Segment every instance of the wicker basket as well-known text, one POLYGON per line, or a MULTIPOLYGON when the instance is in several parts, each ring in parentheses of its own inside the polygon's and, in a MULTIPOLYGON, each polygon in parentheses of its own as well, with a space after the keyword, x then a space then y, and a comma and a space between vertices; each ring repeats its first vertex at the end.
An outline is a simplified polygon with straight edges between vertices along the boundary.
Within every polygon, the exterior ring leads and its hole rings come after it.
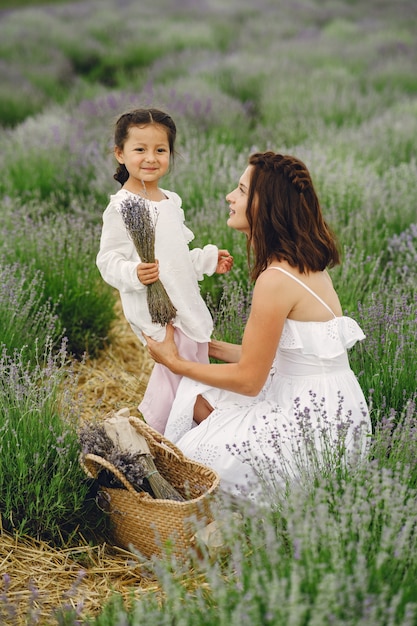
POLYGON ((118 469, 102 457, 91 454, 83 455, 81 461, 86 472, 95 479, 102 469, 110 470, 114 476, 125 488, 100 487, 108 504, 108 510, 111 520, 111 528, 115 545, 128 549, 134 548, 147 557, 155 554, 160 555, 167 549, 177 556, 181 556, 190 545, 196 530, 196 521, 209 524, 213 519, 211 508, 212 498, 219 485, 219 477, 215 471, 186 457, 175 445, 140 419, 131 416, 129 422, 146 439, 159 472, 187 499, 181 502, 163 499, 155 499, 145 492, 137 492, 118 469))

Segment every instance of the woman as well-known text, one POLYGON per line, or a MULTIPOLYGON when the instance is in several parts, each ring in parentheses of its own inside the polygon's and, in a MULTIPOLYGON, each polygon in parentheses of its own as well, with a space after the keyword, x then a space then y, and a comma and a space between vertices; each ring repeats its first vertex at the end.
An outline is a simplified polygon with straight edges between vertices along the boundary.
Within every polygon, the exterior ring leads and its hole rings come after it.
POLYGON ((305 165, 295 157, 268 152, 252 154, 236 189, 226 196, 230 211, 228 225, 246 234, 249 262, 253 256, 251 275, 255 282, 250 313, 240 346, 213 340, 210 345, 210 355, 225 363, 202 364, 181 359, 173 339, 172 328, 168 328, 165 341, 160 343, 147 337, 149 352, 153 359, 183 377, 170 413, 165 433, 186 455, 214 468, 220 475, 223 489, 235 495, 259 498, 262 489, 283 486, 289 478, 311 471, 312 464, 336 461, 362 451, 370 431, 370 419, 364 396, 348 361, 347 350, 365 336, 355 320, 343 315, 341 305, 326 268, 341 263, 335 238, 324 219, 310 175, 305 165))

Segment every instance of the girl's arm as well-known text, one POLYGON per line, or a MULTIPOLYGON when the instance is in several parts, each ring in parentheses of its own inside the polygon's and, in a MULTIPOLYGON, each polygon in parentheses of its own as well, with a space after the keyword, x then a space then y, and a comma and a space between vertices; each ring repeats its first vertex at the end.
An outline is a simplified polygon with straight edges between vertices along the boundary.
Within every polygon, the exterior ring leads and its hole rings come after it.
POLYGON ((197 280, 202 280, 205 275, 211 276, 217 270, 219 251, 216 245, 208 244, 202 248, 194 248, 189 251, 191 260, 197 280))
POLYGON ((136 291, 146 289, 145 285, 141 283, 138 277, 137 268, 140 261, 132 241, 128 234, 121 215, 113 205, 109 205, 103 215, 103 223, 100 241, 100 248, 96 258, 96 264, 104 280, 109 284, 122 292, 136 291))
POLYGON ((227 249, 218 249, 214 244, 208 244, 202 248, 194 248, 190 250, 190 257, 198 280, 202 280, 205 274, 210 276, 215 273, 222 274, 229 272, 232 268, 233 264, 233 258, 227 249))
MULTIPOLYGON (((277 272, 264 272, 258 279, 255 285, 250 315, 243 336, 240 358, 237 362, 217 364, 203 364, 184 360, 179 355, 173 337, 173 327, 167 326, 167 336, 164 342, 157 342, 147 337, 149 353, 154 360, 165 365, 173 372, 211 386, 251 396, 255 396, 260 392, 268 377, 281 335, 284 322, 296 302, 292 288, 284 292, 281 287, 283 277, 277 272)), ((227 348, 223 346, 223 357, 227 348)))

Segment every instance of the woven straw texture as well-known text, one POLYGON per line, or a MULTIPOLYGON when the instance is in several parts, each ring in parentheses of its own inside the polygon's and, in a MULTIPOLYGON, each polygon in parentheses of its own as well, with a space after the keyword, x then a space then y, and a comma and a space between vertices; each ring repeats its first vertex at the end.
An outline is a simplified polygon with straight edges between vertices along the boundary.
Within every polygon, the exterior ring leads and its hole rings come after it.
POLYGON ((89 453, 82 457, 82 464, 89 475, 96 479, 102 469, 110 470, 118 481, 124 485, 125 489, 101 487, 112 524, 113 542, 118 546, 128 549, 134 548, 145 556, 160 555, 167 549, 175 556, 183 555, 192 542, 196 529, 196 521, 199 525, 212 522, 211 504, 213 497, 218 488, 219 478, 215 471, 186 457, 175 445, 140 419, 130 416, 130 422, 138 432, 146 438, 157 468, 161 475, 188 500, 182 502, 152 498, 149 494, 136 491, 121 472, 104 458, 89 453))

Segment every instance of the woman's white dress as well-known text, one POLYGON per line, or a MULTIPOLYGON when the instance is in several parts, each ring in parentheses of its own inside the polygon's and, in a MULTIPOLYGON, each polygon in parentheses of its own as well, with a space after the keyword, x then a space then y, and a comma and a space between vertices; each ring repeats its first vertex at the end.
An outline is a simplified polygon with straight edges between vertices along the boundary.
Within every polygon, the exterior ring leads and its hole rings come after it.
POLYGON ((266 488, 268 493, 298 477, 311 475, 315 468, 325 469, 340 461, 359 456, 364 452, 371 429, 369 413, 363 393, 349 363, 347 349, 366 337, 355 320, 347 316, 337 317, 323 301, 301 281, 281 268, 272 267, 283 272, 301 284, 329 310, 334 318, 324 322, 303 322, 287 319, 267 381, 259 394, 254 398, 204 385, 184 377, 180 384, 167 423, 165 436, 176 444, 186 455, 215 469, 220 476, 222 489, 234 495, 259 499, 266 488), (198 394, 202 394, 215 409, 199 426, 193 422, 193 407, 198 394))

